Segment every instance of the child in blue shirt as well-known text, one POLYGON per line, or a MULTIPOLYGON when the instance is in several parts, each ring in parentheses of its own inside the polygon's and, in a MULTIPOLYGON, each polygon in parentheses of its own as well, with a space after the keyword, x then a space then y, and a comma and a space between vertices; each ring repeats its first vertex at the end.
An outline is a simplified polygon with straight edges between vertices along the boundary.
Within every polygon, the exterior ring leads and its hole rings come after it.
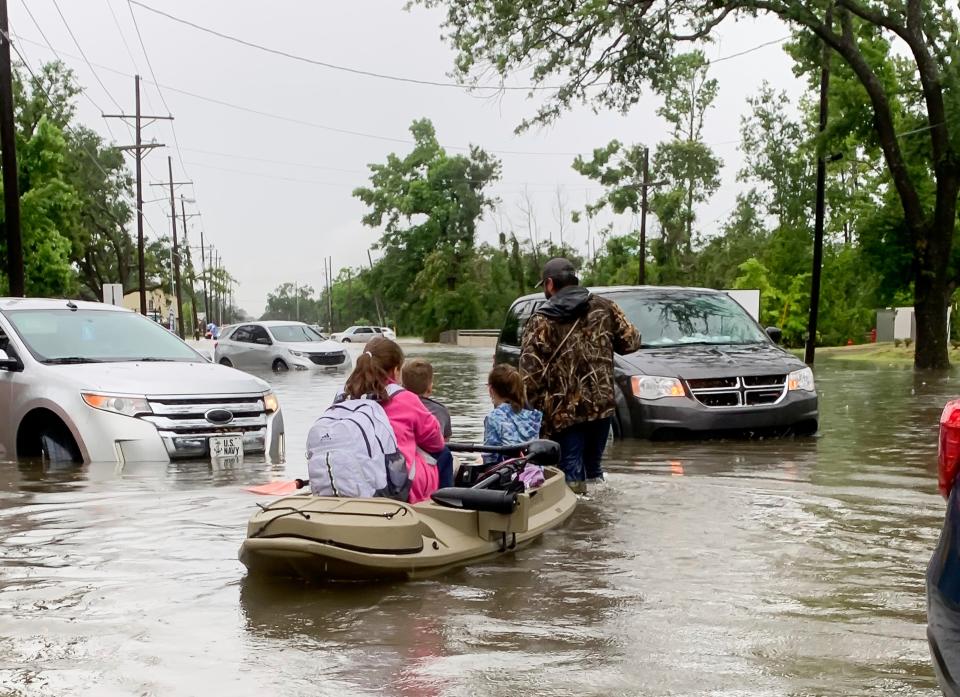
MULTIPOLYGON (((494 367, 488 378, 488 389, 494 408, 486 417, 484 423, 484 444, 496 446, 519 444, 538 438, 542 420, 542 413, 537 410, 526 408, 525 391, 520 373, 510 365, 501 364, 494 367)), ((506 459, 501 455, 489 453, 483 456, 485 463, 493 463, 506 459)))

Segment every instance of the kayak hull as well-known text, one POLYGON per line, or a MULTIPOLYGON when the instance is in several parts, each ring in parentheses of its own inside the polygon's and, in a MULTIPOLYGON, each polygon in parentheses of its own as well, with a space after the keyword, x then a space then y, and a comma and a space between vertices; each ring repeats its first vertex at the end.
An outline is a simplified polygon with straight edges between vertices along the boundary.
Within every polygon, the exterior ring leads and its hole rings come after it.
POLYGON ((547 467, 543 486, 517 496, 517 506, 512 514, 460 509, 427 502, 411 505, 386 499, 339 499, 331 497, 293 496, 279 499, 253 516, 248 526, 248 536, 242 545, 238 556, 252 575, 295 577, 311 580, 378 580, 423 578, 495 557, 529 545, 547 531, 562 524, 572 514, 577 500, 558 469, 547 467))

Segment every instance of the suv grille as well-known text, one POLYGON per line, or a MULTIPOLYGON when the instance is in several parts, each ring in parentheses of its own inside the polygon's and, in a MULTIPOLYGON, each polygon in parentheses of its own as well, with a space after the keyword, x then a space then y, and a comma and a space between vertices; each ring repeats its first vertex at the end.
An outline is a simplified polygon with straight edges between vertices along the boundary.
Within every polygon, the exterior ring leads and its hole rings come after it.
POLYGON ((344 363, 346 356, 345 352, 339 351, 338 352, 318 353, 313 353, 309 354, 309 357, 312 362, 317 365, 334 366, 344 363))
POLYGON ((710 408, 730 408, 776 404, 786 392, 786 374, 771 375, 690 379, 686 381, 693 398, 703 405, 710 408))
POLYGON ((262 396, 218 396, 205 398, 155 397, 147 398, 154 413, 141 416, 141 418, 154 424, 165 444, 170 457, 199 457, 209 455, 208 439, 213 436, 243 434, 244 452, 263 452, 265 448, 267 428, 267 417, 262 396), (234 417, 226 423, 208 421, 205 415, 212 410, 226 410, 234 417))

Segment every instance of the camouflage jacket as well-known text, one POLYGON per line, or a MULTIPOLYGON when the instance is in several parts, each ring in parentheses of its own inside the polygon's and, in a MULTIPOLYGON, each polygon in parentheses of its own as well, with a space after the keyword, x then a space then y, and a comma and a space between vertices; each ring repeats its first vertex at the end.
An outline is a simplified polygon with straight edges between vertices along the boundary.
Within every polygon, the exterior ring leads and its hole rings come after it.
POLYGON ((547 437, 576 424, 611 416, 614 411, 614 352, 625 354, 639 350, 641 340, 638 332, 615 303, 605 298, 590 294, 585 288, 574 286, 562 289, 536 311, 524 328, 521 346, 520 366, 530 405, 544 413, 542 434, 547 437))

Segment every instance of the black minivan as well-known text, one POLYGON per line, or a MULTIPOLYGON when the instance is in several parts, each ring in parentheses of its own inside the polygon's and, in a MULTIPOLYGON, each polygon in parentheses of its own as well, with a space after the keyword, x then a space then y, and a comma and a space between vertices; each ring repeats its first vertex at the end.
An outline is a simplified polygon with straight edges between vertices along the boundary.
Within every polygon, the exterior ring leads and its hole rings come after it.
MULTIPOLYGON (((732 298, 724 291, 682 287, 627 286, 590 288, 591 292, 615 301, 641 333, 642 348, 633 354, 615 356, 616 392, 615 437, 666 439, 705 435, 811 435, 818 430, 818 401, 812 371, 794 356, 776 345, 780 330, 763 328, 732 298)), ((532 314, 546 300, 542 294, 531 294, 517 299, 508 310, 496 349, 496 362, 518 363, 523 326, 532 314)))

